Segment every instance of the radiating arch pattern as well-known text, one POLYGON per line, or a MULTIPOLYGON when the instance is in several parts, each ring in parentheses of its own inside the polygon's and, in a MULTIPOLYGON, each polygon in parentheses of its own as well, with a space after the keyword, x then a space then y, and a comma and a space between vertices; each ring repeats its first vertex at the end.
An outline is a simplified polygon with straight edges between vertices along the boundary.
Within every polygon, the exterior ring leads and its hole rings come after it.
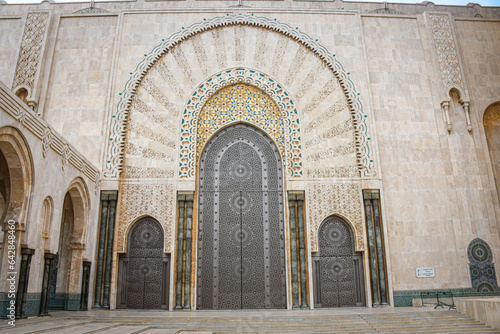
MULTIPOLYGON (((376 176, 375 165, 369 143, 370 139, 366 117, 359 95, 350 79, 349 74, 336 59, 334 54, 329 53, 327 49, 318 42, 299 30, 273 19, 239 13, 241 14, 229 14, 225 16, 208 19, 185 28, 164 40, 151 51, 138 65, 135 71, 131 75, 122 92, 112 119, 107 157, 104 168, 106 177, 117 178, 123 166, 126 129, 129 112, 138 87, 149 70, 163 55, 186 39, 209 30, 227 26, 242 25, 257 27, 280 33, 298 42, 306 48, 320 60, 322 64, 328 68, 337 80, 347 100, 348 108, 351 114, 354 130, 355 148, 353 148, 357 161, 357 166, 364 177, 371 177, 376 176)), ((184 121, 181 128, 190 127, 184 121)), ((332 151, 328 154, 338 154, 332 151)), ((180 165, 184 164, 181 158, 180 165)), ((184 154, 189 152, 180 152, 184 154)))

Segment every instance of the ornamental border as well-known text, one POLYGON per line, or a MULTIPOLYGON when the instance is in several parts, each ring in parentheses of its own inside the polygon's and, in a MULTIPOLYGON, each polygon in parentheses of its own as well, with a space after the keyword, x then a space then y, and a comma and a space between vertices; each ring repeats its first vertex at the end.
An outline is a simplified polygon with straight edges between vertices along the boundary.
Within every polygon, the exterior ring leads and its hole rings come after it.
POLYGON ((143 59, 137 66, 126 83, 123 90, 120 94, 120 98, 111 120, 112 124, 104 170, 104 176, 108 178, 118 178, 123 166, 126 127, 132 99, 136 93, 137 88, 148 71, 156 61, 173 47, 190 37, 202 32, 220 27, 236 25, 246 25, 260 27, 281 33, 299 42, 310 50, 325 63, 338 80, 346 96, 351 113, 355 130, 356 152, 358 167, 363 177, 372 177, 377 176, 369 143, 370 139, 366 119, 367 117, 354 84, 342 64, 322 45, 317 40, 289 25, 270 18, 238 13, 239 14, 228 14, 204 20, 182 29, 155 46, 149 54, 145 54, 143 59))
POLYGON ((238 83, 244 83, 252 85, 267 93, 277 105, 280 111, 282 120, 284 127, 284 135, 285 141, 284 146, 285 152, 281 152, 284 164, 288 174, 292 177, 300 177, 302 173, 301 151, 300 138, 300 125, 297 111, 289 93, 275 80, 260 71, 242 67, 238 67, 222 71, 212 76, 197 87, 187 103, 182 115, 181 126, 181 138, 179 170, 179 177, 184 178, 194 177, 197 160, 197 136, 196 132, 198 123, 198 116, 206 102, 210 98, 218 91, 223 88, 238 83))

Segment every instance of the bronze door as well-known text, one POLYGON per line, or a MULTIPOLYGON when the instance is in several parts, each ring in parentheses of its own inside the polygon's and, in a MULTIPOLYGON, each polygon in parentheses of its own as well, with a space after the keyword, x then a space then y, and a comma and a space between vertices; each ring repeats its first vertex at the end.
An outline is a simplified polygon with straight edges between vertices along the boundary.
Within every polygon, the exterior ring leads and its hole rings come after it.
POLYGON ((322 307, 359 306, 364 305, 363 271, 362 270, 362 258, 360 254, 355 253, 353 233, 349 225, 342 219, 338 217, 330 217, 322 223, 318 233, 319 251, 313 257, 313 264, 315 307, 322 307))
POLYGON ((151 218, 144 218, 134 224, 128 238, 128 253, 120 257, 119 268, 119 283, 117 308, 143 309, 163 309, 168 308, 168 274, 169 260, 163 250, 163 230, 160 224, 151 218))
POLYGON ((285 308, 284 252, 282 166, 278 151, 273 142, 258 130, 246 125, 240 124, 224 129, 211 140, 202 154, 200 162, 198 262, 198 299, 197 304, 199 309, 232 309, 285 308))

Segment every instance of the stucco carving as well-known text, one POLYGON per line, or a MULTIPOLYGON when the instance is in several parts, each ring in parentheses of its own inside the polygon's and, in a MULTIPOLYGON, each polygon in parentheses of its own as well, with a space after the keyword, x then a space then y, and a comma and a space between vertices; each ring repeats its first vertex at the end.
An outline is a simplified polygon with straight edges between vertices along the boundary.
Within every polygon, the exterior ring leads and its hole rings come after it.
POLYGON ((15 77, 13 85, 14 89, 21 86, 28 87, 32 93, 34 86, 34 82, 37 71, 41 53, 43 46, 43 41, 48 22, 49 14, 48 12, 31 12, 33 13, 28 13, 22 39, 20 51, 15 73, 15 77))
POLYGON ((439 14, 435 13, 433 14, 429 14, 429 18, 434 42, 436 50, 442 78, 445 88, 454 87, 463 88, 463 83, 458 55, 455 46, 455 42, 448 14, 439 14))
POLYGON ((156 219, 163 227, 165 236, 165 252, 170 253, 172 250, 172 231, 175 220, 175 215, 174 211, 175 205, 175 193, 173 187, 168 184, 153 184, 149 183, 133 184, 126 183, 121 185, 120 191, 119 210, 117 245, 117 252, 125 252, 126 240, 127 234, 132 223, 145 216, 150 216, 156 219))
POLYGON ((355 237, 356 251, 363 251, 365 248, 365 235, 362 217, 362 203, 360 195, 361 189, 359 183, 355 182, 350 183, 342 182, 344 183, 324 184, 316 184, 309 188, 306 199, 307 199, 308 214, 311 248, 313 252, 318 251, 318 229, 323 220, 329 216, 336 214, 343 217, 352 225, 355 237))
POLYGON ((349 77, 349 73, 344 68, 328 50, 317 41, 301 31, 286 24, 269 18, 239 13, 207 19, 203 21, 184 28, 165 39, 152 50, 138 65, 126 84, 113 116, 105 169, 104 170, 105 176, 111 178, 117 178, 122 168, 123 162, 126 126, 131 103, 136 93, 137 88, 148 71, 161 56, 170 50, 178 63, 183 64, 186 59, 176 46, 183 41, 202 32, 230 25, 242 25, 255 26, 281 33, 302 44, 306 48, 299 48, 301 54, 296 57, 298 62, 310 51, 330 69, 338 80, 348 102, 348 107, 352 115, 356 142, 355 149, 359 167, 363 177, 372 177, 376 175, 372 152, 369 144, 370 140, 365 112, 354 85, 349 77))
POLYGON ((65 171, 67 167, 71 152, 70 154, 70 151, 68 145, 66 144, 63 149, 62 152, 62 156, 61 154, 62 160, 62 170, 65 171))
POLYGON ((51 144, 53 139, 50 129, 46 129, 43 135, 42 136, 42 154, 44 158, 46 157, 51 144))

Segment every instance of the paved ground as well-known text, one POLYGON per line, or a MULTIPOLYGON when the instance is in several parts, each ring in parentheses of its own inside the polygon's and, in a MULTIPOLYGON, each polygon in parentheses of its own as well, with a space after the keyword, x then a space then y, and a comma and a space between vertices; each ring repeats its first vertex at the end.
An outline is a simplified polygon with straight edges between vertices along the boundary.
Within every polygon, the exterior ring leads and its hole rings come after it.
POLYGON ((297 310, 292 311, 280 310, 262 311, 258 310, 244 311, 182 311, 178 312, 158 311, 141 311, 123 310, 78 312, 60 311, 52 311, 50 317, 34 317, 16 321, 16 327, 9 326, 6 320, 0 321, 0 333, 60 333, 77 334, 84 333, 127 334, 132 333, 161 334, 228 333, 500 333, 453 310, 434 310, 430 308, 385 308, 381 309, 359 308, 343 308, 341 309, 297 310))

